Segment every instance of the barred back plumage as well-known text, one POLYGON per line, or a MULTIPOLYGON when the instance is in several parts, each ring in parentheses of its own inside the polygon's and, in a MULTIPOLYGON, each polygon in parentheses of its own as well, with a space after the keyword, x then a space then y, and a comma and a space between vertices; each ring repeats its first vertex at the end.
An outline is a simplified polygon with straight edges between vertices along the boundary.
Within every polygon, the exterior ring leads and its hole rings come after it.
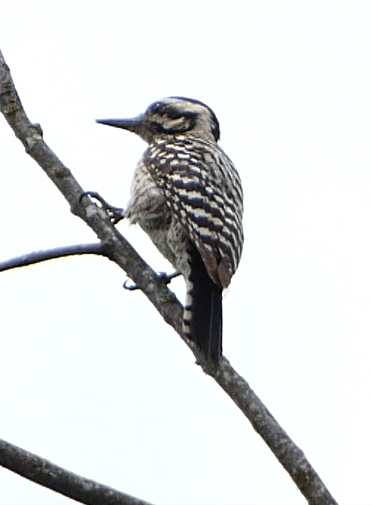
POLYGON ((133 223, 138 223, 150 237, 159 250, 183 275, 186 281, 187 295, 184 311, 184 333, 195 342, 207 361, 217 362, 222 352, 222 290, 228 286, 239 264, 243 243, 242 217, 243 213, 243 194, 240 178, 232 162, 219 146, 219 123, 212 110, 200 101, 178 97, 172 97, 153 103, 143 115, 131 120, 103 120, 98 122, 134 131, 150 144, 135 170, 131 191, 131 197, 124 215, 133 223))

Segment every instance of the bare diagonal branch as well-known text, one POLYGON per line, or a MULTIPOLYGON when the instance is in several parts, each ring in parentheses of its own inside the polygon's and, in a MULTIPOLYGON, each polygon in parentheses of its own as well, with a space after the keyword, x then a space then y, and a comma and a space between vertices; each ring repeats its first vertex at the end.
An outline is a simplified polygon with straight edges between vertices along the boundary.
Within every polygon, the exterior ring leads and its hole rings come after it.
MULTIPOLYGON (((181 336, 182 306, 173 294, 163 284, 158 282, 155 272, 148 266, 125 239, 112 225, 107 215, 88 198, 80 199, 83 190, 71 173, 61 162, 43 140, 41 128, 30 123, 23 109, 4 59, 0 52, 0 106, 2 112, 15 133, 25 147, 26 151, 40 166, 59 189, 69 203, 72 212, 85 221, 95 232, 113 261, 117 263, 141 289, 165 320, 181 336)), ((218 368, 204 371, 211 375, 242 411, 282 464, 307 500, 310 505, 336 505, 336 502, 302 452, 287 435, 246 382, 233 368, 227 359, 223 358, 218 368)), ((194 347, 190 342, 186 342, 194 352, 194 347)))
POLYGON ((2 466, 30 480, 55 491, 67 497, 88 505, 150 505, 149 503, 142 500, 121 492, 92 480, 82 477, 52 463, 30 452, 24 450, 12 444, 0 439, 0 459, 2 466))
POLYGON ((181 322, 182 306, 173 293, 169 291, 163 283, 159 283, 157 275, 128 242, 113 226, 107 214, 101 209, 89 198, 81 198, 84 191, 68 169, 43 140, 41 127, 30 122, 23 108, 4 58, 0 51, 0 105, 1 111, 17 137, 23 144, 27 153, 35 160, 60 191, 69 204, 72 213, 80 217, 96 234, 115 263, 127 273, 137 286, 139 286, 167 323, 171 325, 181 335, 181 322))

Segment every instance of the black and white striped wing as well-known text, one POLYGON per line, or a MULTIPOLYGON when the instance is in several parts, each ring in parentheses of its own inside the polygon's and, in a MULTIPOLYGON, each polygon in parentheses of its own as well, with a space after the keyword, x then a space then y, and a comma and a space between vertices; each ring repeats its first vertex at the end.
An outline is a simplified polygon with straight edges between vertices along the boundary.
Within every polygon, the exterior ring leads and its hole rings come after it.
POLYGON ((162 190, 169 206, 185 228, 200 254, 207 270, 214 283, 223 287, 228 286, 240 260, 243 242, 242 218, 243 210, 243 196, 240 178, 232 162, 217 144, 207 140, 189 136, 179 137, 172 143, 159 141, 149 147, 144 156, 144 161, 157 186, 162 190))

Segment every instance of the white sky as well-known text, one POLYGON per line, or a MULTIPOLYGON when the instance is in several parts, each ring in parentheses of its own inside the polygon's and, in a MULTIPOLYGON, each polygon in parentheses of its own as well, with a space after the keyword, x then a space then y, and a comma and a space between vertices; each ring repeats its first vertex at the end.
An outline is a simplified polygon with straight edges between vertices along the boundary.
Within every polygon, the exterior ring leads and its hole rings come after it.
MULTIPOLYGON (((159 97, 179 94, 203 100, 214 109, 221 123, 222 145, 240 171, 245 191, 245 245, 242 262, 225 299, 224 352, 307 456, 336 499, 343 504, 370 503, 371 395, 370 345, 371 257, 370 223, 371 159, 371 4, 366 1, 149 1, 61 2, 0 0, 0 45, 31 120, 42 124, 45 139, 86 190, 97 190, 113 204, 125 206, 133 169, 145 146, 136 136, 94 124, 94 118, 134 116, 159 97)), ((306 503, 292 481, 235 406, 194 363, 190 352, 141 294, 123 291, 124 273, 104 259, 87 257, 61 260, 0 275, 1 414, 0 437, 39 454, 66 468, 157 504, 217 504, 289 505, 306 503)), ((63 199, 0 118, 1 222, 1 258, 65 244, 95 241, 92 232, 70 212, 63 199)), ((0 504, 61 504, 73 502, 0 469, 0 504)), ((120 228, 156 270, 170 269, 140 231, 120 224, 120 228)), ((182 282, 171 285, 182 298, 182 282)))

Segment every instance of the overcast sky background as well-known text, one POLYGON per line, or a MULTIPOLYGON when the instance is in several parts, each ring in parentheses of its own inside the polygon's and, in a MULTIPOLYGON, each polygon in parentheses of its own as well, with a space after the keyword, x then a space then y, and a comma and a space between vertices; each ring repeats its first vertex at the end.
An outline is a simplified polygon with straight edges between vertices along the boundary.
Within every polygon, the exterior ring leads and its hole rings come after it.
MULTIPOLYGON (((94 124, 94 118, 135 116, 159 97, 181 95, 201 99, 215 110, 221 124, 221 144, 240 171, 245 193, 245 245, 241 265, 224 300, 224 352, 307 456, 338 502, 345 504, 370 504, 371 396, 370 341, 371 264, 371 166, 371 6, 370 2, 318 1, 96 1, 0 1, 0 44, 30 119, 42 125, 45 140, 87 190, 97 190, 114 205, 126 205, 133 169, 146 145, 132 134, 94 124)), ((306 503, 291 480, 234 404, 195 364, 191 353, 140 292, 130 293, 121 288, 126 275, 104 258, 85 257, 60 260, 0 274, 0 403, 0 437, 78 473, 157 504, 223 504, 290 505, 306 503)), ((0 117, 0 199, 2 208, 0 259, 36 250, 96 240, 86 225, 70 213, 67 204, 0 117)), ((0 468, 0 504, 68 504, 68 500, 0 468)), ((155 270, 171 270, 140 230, 122 224, 118 226, 155 270)), ((170 285, 182 300, 182 281, 170 285)))

